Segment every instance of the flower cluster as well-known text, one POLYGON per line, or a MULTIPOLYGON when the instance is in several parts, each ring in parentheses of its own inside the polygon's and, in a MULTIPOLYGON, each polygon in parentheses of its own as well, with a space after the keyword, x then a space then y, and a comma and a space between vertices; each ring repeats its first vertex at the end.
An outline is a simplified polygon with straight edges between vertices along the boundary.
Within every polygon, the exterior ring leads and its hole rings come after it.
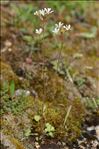
MULTIPOLYGON (((70 25, 65 25, 61 22, 57 23, 59 24, 55 24, 55 28, 51 31, 55 34, 59 34, 58 33, 63 31, 64 32, 70 30, 71 30, 71 25, 69 24, 70 25)), ((35 33, 37 34, 41 34, 43 31, 43 29, 41 28, 38 29, 37 28, 35 33)))
POLYGON ((43 31, 43 29, 41 28, 37 29, 36 29, 35 33, 37 34, 41 34, 43 31))
POLYGON ((71 30, 71 25, 69 24, 70 25, 65 25, 61 22, 57 23, 59 24, 55 24, 55 28, 51 31, 56 34, 57 34, 61 31, 64 31, 71 30))
MULTIPOLYGON (((55 28, 51 31, 55 34, 58 34, 60 32, 64 32, 70 30, 71 30, 71 25, 70 24, 68 25, 64 25, 64 23, 60 22, 57 24, 55 24, 55 28)), ((54 12, 51 8, 44 8, 40 10, 34 12, 34 15, 38 16, 38 18, 39 16, 42 21, 44 19, 45 15, 48 15, 54 12)), ((38 28, 40 29, 36 29, 35 33, 37 34, 41 34, 42 33, 44 29, 42 28, 38 28)))
POLYGON ((38 18, 39 16, 42 21, 44 19, 42 18, 46 15, 48 15, 54 12, 51 8, 45 8, 34 12, 34 15, 38 16, 38 18))
POLYGON ((59 24, 55 24, 55 26, 54 30, 51 31, 56 34, 60 31, 61 27, 62 29, 63 23, 61 22, 57 23, 59 24))
POLYGON ((71 30, 71 25, 69 24, 70 25, 65 25, 62 27, 66 30, 64 31, 68 30, 71 30))

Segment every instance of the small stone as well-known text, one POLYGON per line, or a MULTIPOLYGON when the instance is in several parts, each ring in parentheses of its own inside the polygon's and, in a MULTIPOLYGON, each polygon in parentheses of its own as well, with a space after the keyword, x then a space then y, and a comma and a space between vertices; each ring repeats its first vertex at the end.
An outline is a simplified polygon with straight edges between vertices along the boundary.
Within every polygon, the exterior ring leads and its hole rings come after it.
POLYGON ((38 98, 37 92, 34 90, 31 91, 32 96, 35 96, 33 97, 38 98))
POLYGON ((32 64, 32 59, 30 58, 26 58, 26 63, 28 64, 32 64))
POLYGON ((99 125, 95 127, 96 132, 96 136, 99 141, 99 125))
POLYGON ((2 49, 1 50, 2 53, 6 51, 8 49, 6 47, 2 49))
POLYGON ((57 144, 60 146, 61 144, 61 142, 59 140, 57 144))
POLYGON ((65 146, 67 144, 64 142, 62 142, 62 145, 65 146))
POLYGON ((92 146, 93 148, 91 149, 93 149, 97 148, 98 149, 97 147, 99 143, 97 142, 99 141, 96 140, 92 141, 92 146))
POLYGON ((8 51, 11 52, 13 50, 10 48, 8 48, 8 51))
POLYGON ((89 127, 87 127, 87 131, 91 131, 95 129, 95 127, 93 126, 89 127))
POLYGON ((12 43, 10 41, 6 40, 5 42, 5 46, 10 47, 12 46, 12 43))
POLYGON ((37 142, 35 142, 35 145, 36 149, 39 149, 40 147, 39 143, 37 142))
POLYGON ((16 73, 18 76, 25 77, 25 70, 23 68, 19 67, 16 71, 16 73))
POLYGON ((15 96, 20 96, 24 95, 25 96, 29 96, 30 95, 30 91, 22 89, 19 89, 15 91, 15 96))
POLYGON ((18 77, 20 78, 18 79, 22 81, 24 79, 22 77, 18 77))

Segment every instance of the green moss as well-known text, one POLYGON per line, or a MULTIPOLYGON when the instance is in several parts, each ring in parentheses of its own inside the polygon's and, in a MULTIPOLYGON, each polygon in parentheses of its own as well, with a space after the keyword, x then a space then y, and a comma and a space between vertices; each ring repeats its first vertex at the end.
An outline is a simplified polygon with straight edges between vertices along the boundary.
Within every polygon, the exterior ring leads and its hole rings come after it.
POLYGON ((75 139, 80 135, 81 131, 81 125, 83 121, 83 117, 85 113, 85 110, 83 106, 79 100, 76 100, 72 102, 68 102, 68 100, 66 105, 66 100, 64 105, 63 103, 63 105, 59 103, 59 104, 54 103, 54 104, 48 103, 46 104, 46 108, 42 118, 39 122, 40 123, 36 123, 34 124, 33 122, 33 130, 34 130, 39 133, 42 133, 45 125, 46 123, 50 123, 51 125, 55 127, 55 131, 54 135, 55 137, 60 139, 61 138, 67 136, 68 140, 70 141, 75 139), (71 104, 72 106, 72 108, 70 113, 67 119, 66 126, 64 126, 64 122, 65 116, 67 112, 68 108, 71 104))
MULTIPOLYGON (((38 133, 43 135, 45 126, 46 123, 50 123, 55 129, 54 136, 59 139, 63 137, 67 136, 67 140, 71 141, 75 139, 80 135, 81 131, 81 126, 85 112, 84 108, 80 100, 76 100, 71 101, 67 99, 66 98, 66 93, 64 84, 64 80, 57 74, 52 70, 48 70, 47 67, 45 72, 44 70, 43 77, 41 70, 39 70, 38 74, 34 80, 33 84, 32 84, 34 89, 36 90, 39 96, 39 99, 36 99, 31 96, 25 97, 17 97, 13 100, 9 101, 10 100, 3 101, 4 108, 5 106, 6 108, 6 113, 9 113, 9 116, 14 115, 15 118, 20 119, 24 113, 26 114, 30 122, 30 126, 32 126, 33 130, 31 131, 35 132, 39 132, 38 133), (72 108, 67 119, 65 126, 64 127, 64 122, 66 114, 67 114, 68 108, 71 104, 72 108), (35 122, 32 118, 36 115, 40 115, 41 117, 40 121, 39 122, 35 122), (44 88, 46 89, 46 93, 44 93, 44 88)), ((9 81, 13 79, 17 83, 19 82, 18 77, 15 75, 10 66, 5 64, 6 63, 2 63, 2 70, 1 74, 2 74, 4 79, 9 81)), ((16 130, 13 130, 10 123, 5 122, 5 128, 2 128, 7 130, 9 127, 10 133, 14 134, 16 130)), ((25 130, 26 126, 25 126, 23 121, 21 121, 21 125, 19 126, 18 126, 21 131, 25 130)), ((16 129, 18 128, 15 125, 16 129)), ((18 137, 18 134, 15 135, 18 137)))
POLYGON ((20 80, 20 79, 13 71, 10 65, 6 64, 6 63, 1 61, 0 64, 1 62, 1 73, 0 71, 1 77, 1 87, 5 81, 9 83, 13 80, 14 80, 16 88, 21 87, 19 88, 23 87, 21 88, 25 88, 29 87, 29 81, 25 80, 26 79, 20 80))
MULTIPOLYGON (((10 112, 12 113, 9 113, 8 120, 4 120, 2 126, 3 124, 3 128, 2 129, 6 130, 5 132, 8 134, 15 134, 17 129, 24 132, 25 129, 29 127, 32 127, 32 131, 33 133, 36 132, 41 135, 44 134, 44 130, 45 126, 46 123, 50 123, 55 129, 54 136, 55 137, 59 139, 63 138, 66 136, 67 136, 67 140, 72 141, 70 140, 74 140, 80 135, 81 131, 81 125, 83 121, 83 117, 85 113, 85 110, 83 106, 80 101, 80 100, 69 101, 65 99, 60 102, 51 102, 45 101, 43 104, 43 101, 38 99, 35 100, 33 97, 29 96, 27 97, 22 99, 22 98, 19 99, 23 101, 18 105, 15 106, 16 110, 18 110, 17 114, 14 113, 12 109, 12 107, 10 107, 10 112), (10 117, 12 117, 12 119, 11 121, 15 119, 20 120, 20 125, 17 126, 16 125, 14 131, 13 129, 11 123, 12 125, 12 122, 8 122, 10 117), (65 126, 64 127, 64 122, 66 114, 67 114, 68 108, 71 104, 72 107, 71 110, 67 119, 65 126), (41 119, 37 122, 34 121, 33 118, 36 115, 40 115, 41 119), (23 116, 23 114, 27 115, 25 119, 25 121, 21 120, 23 116), (43 106, 43 110, 42 112, 42 108, 43 106), (28 120, 29 122, 28 124, 27 122, 28 120), (10 131, 7 131, 8 129, 10 131), (26 126, 25 124, 26 123, 26 126)), ((17 138, 19 135, 20 134, 16 134, 17 138)))
POLYGON ((10 138, 11 141, 16 148, 17 149, 25 149, 21 142, 15 138, 10 138))
POLYGON ((3 62, 1 62, 1 81, 7 80, 8 82, 12 80, 14 80, 16 83, 18 80, 18 78, 14 73, 9 65, 3 62))
POLYGON ((42 99, 48 101, 57 100, 58 102, 58 100, 66 98, 66 93, 65 88, 64 81, 54 70, 46 68, 45 67, 43 71, 42 69, 43 68, 39 69, 37 74, 33 80, 32 85, 34 89, 35 89, 38 94, 41 100, 42 99))

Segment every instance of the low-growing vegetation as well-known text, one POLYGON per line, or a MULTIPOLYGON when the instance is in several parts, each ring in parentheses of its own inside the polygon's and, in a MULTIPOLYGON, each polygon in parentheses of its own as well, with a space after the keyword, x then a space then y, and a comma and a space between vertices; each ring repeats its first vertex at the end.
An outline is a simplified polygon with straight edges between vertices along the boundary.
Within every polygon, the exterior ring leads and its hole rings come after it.
POLYGON ((99 22, 98 20, 99 6, 98 2, 90 1, 23 1, 11 1, 9 0, 5 1, 1 0, 1 54, 0 59, 1 67, 0 78, 1 76, 0 88, 1 100, 0 105, 1 109, 0 113, 1 121, 1 141, 0 148, 19 149, 53 149, 57 148, 65 149, 82 148, 82 142, 86 149, 94 146, 95 148, 99 147, 98 143, 99 141, 99 129, 98 131, 99 123, 99 82, 98 59, 99 55, 98 46, 99 22), (93 134, 89 130, 94 128, 97 133, 93 134))

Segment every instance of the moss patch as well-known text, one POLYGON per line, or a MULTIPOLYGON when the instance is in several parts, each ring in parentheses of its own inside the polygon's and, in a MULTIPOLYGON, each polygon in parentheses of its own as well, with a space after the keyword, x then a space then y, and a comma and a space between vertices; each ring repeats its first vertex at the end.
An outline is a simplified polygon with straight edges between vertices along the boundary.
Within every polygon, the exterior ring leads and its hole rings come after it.
POLYGON ((10 65, 8 65, 8 64, 1 61, 0 63, 1 65, 1 73, 0 71, 1 79, 1 87, 6 80, 9 84, 13 79, 15 83, 15 85, 17 88, 20 87, 26 88, 29 87, 29 81, 25 80, 26 79, 20 80, 20 78, 18 78, 18 77, 13 71, 10 65))

